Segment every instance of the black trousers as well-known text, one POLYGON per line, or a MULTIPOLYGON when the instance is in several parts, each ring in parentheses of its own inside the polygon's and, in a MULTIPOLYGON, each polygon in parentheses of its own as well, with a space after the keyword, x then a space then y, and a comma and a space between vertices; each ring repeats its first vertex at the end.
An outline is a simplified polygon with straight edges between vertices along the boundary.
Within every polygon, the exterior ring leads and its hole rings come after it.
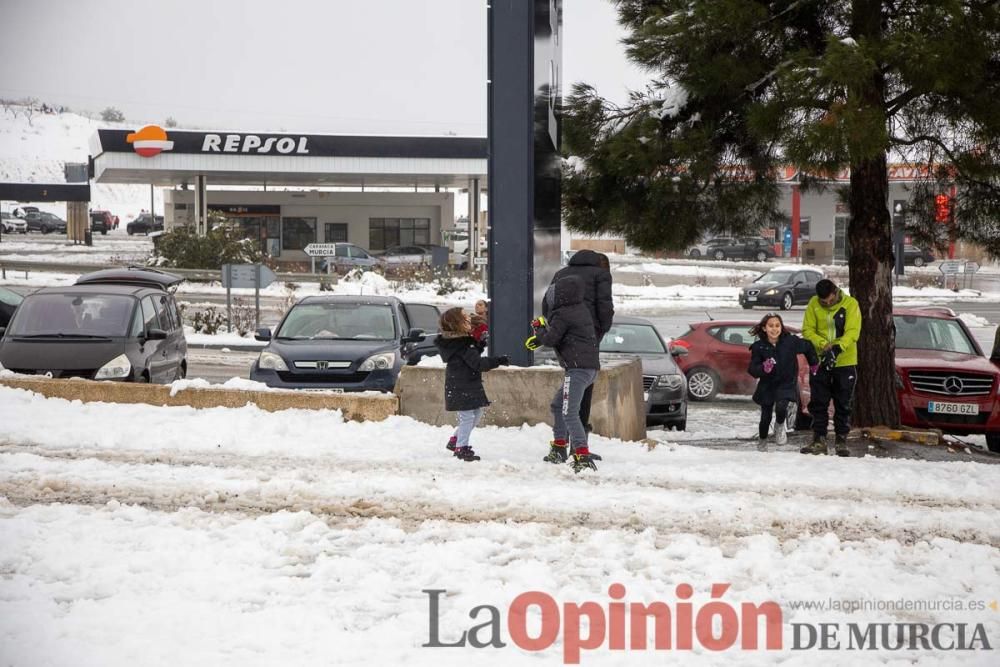
POLYGON ((759 425, 759 436, 761 440, 767 438, 773 413, 774 411, 777 423, 786 423, 789 400, 780 400, 773 404, 761 404, 761 415, 759 425))
POLYGON ((834 406, 834 431, 836 435, 846 437, 850 430, 852 401, 857 378, 857 367, 853 366, 835 367, 831 372, 823 369, 810 378, 811 399, 809 405, 809 411, 813 420, 813 431, 816 436, 826 437, 829 419, 829 404, 832 399, 834 406))
POLYGON ((586 388, 581 401, 579 413, 581 420, 586 430, 590 431, 590 422, 589 424, 594 383, 586 388))

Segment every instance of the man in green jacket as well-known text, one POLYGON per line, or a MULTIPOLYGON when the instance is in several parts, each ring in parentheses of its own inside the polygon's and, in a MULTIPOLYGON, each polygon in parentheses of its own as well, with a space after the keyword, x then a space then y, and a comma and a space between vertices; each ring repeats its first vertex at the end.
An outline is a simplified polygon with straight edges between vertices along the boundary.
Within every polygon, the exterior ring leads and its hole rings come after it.
POLYGON ((843 293, 831 280, 823 279, 816 284, 816 294, 808 304, 803 321, 802 336, 813 344, 820 359, 820 366, 810 377, 811 396, 809 410, 813 420, 813 442, 801 449, 801 453, 826 454, 829 404, 832 399, 834 406, 834 424, 836 453, 840 456, 850 456, 846 438, 850 430, 851 405, 857 377, 857 344, 861 329, 862 319, 857 300, 843 293))

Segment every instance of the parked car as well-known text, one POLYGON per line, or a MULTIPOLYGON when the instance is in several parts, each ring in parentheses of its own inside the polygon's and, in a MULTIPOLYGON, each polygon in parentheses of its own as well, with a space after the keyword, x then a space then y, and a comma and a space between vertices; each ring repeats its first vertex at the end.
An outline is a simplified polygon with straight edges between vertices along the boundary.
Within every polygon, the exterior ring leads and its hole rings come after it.
POLYGON ((164 228, 163 216, 155 216, 155 219, 147 213, 143 213, 126 225, 126 230, 128 235, 141 234, 148 234, 154 231, 162 231, 164 228))
POLYGON ((324 258, 320 263, 320 271, 327 272, 345 273, 358 268, 369 268, 383 264, 384 262, 359 246, 349 243, 335 243, 335 254, 331 257, 324 258))
POLYGON ((904 264, 910 264, 916 267, 921 267, 928 263, 935 261, 937 259, 934 253, 929 250, 920 248, 910 245, 905 245, 903 254, 904 260, 904 264))
MULTIPOLYGON (((747 373, 750 360, 750 346, 756 339, 748 332, 758 321, 719 320, 689 324, 689 330, 671 342, 671 349, 682 346, 688 351, 687 355, 677 357, 678 365, 687 378, 688 396, 695 401, 708 401, 719 393, 734 394, 752 394, 757 381, 747 373)), ((803 380, 808 380, 808 363, 799 356, 800 385, 803 380)), ((786 329, 795 334, 800 333, 798 329, 786 325, 786 329)), ((795 415, 795 410, 789 409, 789 415, 795 415)))
POLYGON ((258 329, 256 339, 269 342, 251 368, 250 378, 272 387, 348 391, 392 391, 402 366, 423 356, 437 354, 433 341, 436 335, 439 312, 435 306, 427 304, 405 304, 395 297, 335 296, 313 296, 302 299, 287 312, 273 334, 269 328, 258 329), (433 333, 418 325, 430 327, 433 323, 433 333))
POLYGON ((14 216, 10 213, 6 212, 0 212, 0 224, 2 224, 2 231, 5 233, 16 233, 27 234, 27 224, 25 220, 14 216))
MULTIPOLYGON (((977 342, 963 321, 950 308, 940 307, 894 309, 893 316, 896 332, 895 364, 897 397, 903 426, 940 429, 944 432, 958 435, 985 434, 989 450, 1000 454, 1000 369, 984 356, 977 342)), ((797 422, 798 428, 809 428, 812 418, 800 407, 797 422)), ((800 406, 807 406, 810 396, 809 384, 800 382, 800 406)))
POLYGON ((28 231, 37 231, 46 234, 55 232, 60 233, 66 233, 66 229, 67 225, 66 221, 53 214, 46 212, 28 212, 25 217, 26 226, 28 231))
POLYGON ((394 246, 386 249, 378 255, 387 268, 403 265, 433 265, 446 263, 453 268, 462 270, 468 268, 468 255, 451 251, 446 246, 428 245, 412 245, 410 246, 394 246))
POLYGON ((692 259, 697 259, 703 257, 712 257, 715 246, 726 246, 733 240, 729 237, 723 236, 711 238, 703 242, 694 245, 684 250, 684 255, 692 259))
POLYGON ((716 260, 741 260, 762 262, 775 257, 774 243, 762 237, 736 237, 727 240, 723 243, 713 244, 708 250, 708 256, 716 260))
POLYGON ((786 311, 796 305, 807 304, 815 292, 816 283, 823 279, 823 274, 817 269, 802 269, 792 266, 774 268, 758 277, 749 285, 742 287, 738 299, 741 306, 745 309, 750 309, 756 306, 778 307, 786 311))
POLYGON ((115 217, 109 211, 103 210, 91 210, 90 215, 92 232, 99 232, 105 236, 109 231, 115 227, 115 217))
POLYGON ((4 287, 0 287, 0 328, 7 326, 15 311, 23 300, 23 296, 16 292, 4 287))
POLYGON ((164 383, 185 377, 187 369, 187 348, 180 314, 170 289, 184 279, 173 275, 146 269, 108 269, 80 277, 73 286, 43 288, 25 297, 7 327, 0 331, 0 366, 18 373, 63 378, 76 377, 88 379, 164 383))

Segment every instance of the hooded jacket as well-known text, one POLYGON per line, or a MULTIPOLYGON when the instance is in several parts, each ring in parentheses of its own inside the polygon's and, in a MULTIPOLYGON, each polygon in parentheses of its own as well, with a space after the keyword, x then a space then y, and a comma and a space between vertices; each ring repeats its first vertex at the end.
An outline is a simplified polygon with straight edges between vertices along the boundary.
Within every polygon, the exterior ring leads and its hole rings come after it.
POLYGON ((862 319, 857 300, 838 289, 838 300, 832 305, 827 307, 821 304, 818 296, 813 296, 808 304, 804 315, 802 331, 803 337, 814 345, 817 354, 822 355, 827 344, 839 346, 840 350, 836 360, 836 367, 857 366, 857 343, 861 331, 862 319))
MULTIPOLYGON (((598 340, 602 338, 612 326, 614 311, 612 295, 612 277, 610 271, 602 267, 600 255, 594 251, 585 249, 577 252, 571 257, 567 266, 559 270, 553 277, 552 284, 561 279, 570 276, 575 276, 581 279, 583 286, 583 300, 591 316, 598 340)), ((547 303, 543 302, 543 316, 548 317, 547 303)))
POLYGON ((783 331, 776 344, 772 344, 765 338, 756 341, 750 346, 751 358, 748 373, 759 380, 752 398, 757 404, 773 404, 781 400, 797 402, 799 394, 798 387, 798 354, 805 355, 810 366, 818 365, 819 360, 813 345, 808 341, 783 331), (771 373, 764 373, 763 362, 769 358, 775 359, 775 365, 771 373))
POLYGON ((547 326, 540 328, 536 334, 538 342, 554 349, 557 357, 564 368, 600 369, 598 341, 589 311, 583 300, 584 287, 581 279, 575 276, 569 276, 557 280, 546 293, 545 300, 548 305, 547 326))
POLYGON ((470 335, 448 336, 442 333, 434 341, 442 359, 447 363, 445 379, 445 410, 450 411, 472 410, 490 405, 482 381, 482 373, 499 367, 499 357, 481 357, 479 346, 470 335))

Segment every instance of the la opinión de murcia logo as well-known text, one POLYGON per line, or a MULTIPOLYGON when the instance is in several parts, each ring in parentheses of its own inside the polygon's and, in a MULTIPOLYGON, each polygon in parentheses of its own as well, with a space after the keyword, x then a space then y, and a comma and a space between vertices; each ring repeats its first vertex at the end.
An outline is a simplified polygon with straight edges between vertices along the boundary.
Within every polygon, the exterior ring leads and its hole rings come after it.
MULTIPOLYGON (((486 604, 474 606, 467 614, 475 624, 461 631, 455 628, 442 637, 440 625, 441 597, 447 595, 446 589, 422 589, 428 595, 429 613, 428 641, 421 645, 426 648, 506 648, 509 642, 526 651, 545 651, 561 640, 564 664, 579 664, 584 651, 608 650, 613 651, 691 651, 697 647, 710 651, 742 650, 749 651, 785 649, 783 609, 776 601, 731 603, 721 600, 731 586, 724 582, 711 585, 711 600, 702 604, 691 602, 695 589, 685 582, 675 587, 676 602, 627 602, 625 585, 615 583, 608 587, 608 601, 558 602, 548 593, 530 590, 515 597, 506 610, 506 634, 503 629, 504 616, 497 606, 486 604)), ((954 651, 993 650, 983 623, 872 623, 791 623, 791 650, 904 651, 954 651)))

